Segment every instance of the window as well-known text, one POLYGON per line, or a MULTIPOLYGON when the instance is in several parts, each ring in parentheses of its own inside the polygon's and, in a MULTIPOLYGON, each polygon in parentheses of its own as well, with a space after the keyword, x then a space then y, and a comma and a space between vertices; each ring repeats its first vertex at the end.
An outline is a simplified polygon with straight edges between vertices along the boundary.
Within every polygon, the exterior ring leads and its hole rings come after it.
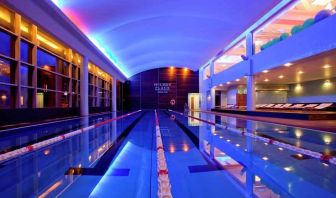
POLYGON ((21 88, 20 104, 20 105, 22 108, 26 108, 30 106, 30 102, 29 93, 30 90, 27 88, 21 88))
POLYGON ((77 95, 75 94, 73 95, 72 96, 72 107, 77 107, 77 95))
POLYGON ((73 65, 72 68, 72 77, 73 79, 77 79, 77 75, 76 70, 77 67, 73 65))
POLYGON ((55 68, 57 64, 57 59, 56 57, 49 54, 40 49, 38 49, 37 52, 37 66, 46 70, 51 71, 56 71, 55 68))
POLYGON ((38 69, 37 74, 37 84, 38 88, 53 90, 55 90, 55 74, 45 71, 38 69))
POLYGON ((65 77, 62 77, 58 76, 59 88, 58 87, 59 91, 68 92, 69 92, 69 79, 65 77))
POLYGON ((69 64, 66 62, 59 59, 57 61, 58 63, 58 65, 59 71, 57 71, 61 74, 68 76, 69 74, 69 64))
POLYGON ((11 77, 11 73, 15 73, 10 71, 13 70, 11 66, 10 61, 5 60, 0 58, 0 82, 6 83, 10 83, 12 82, 11 77))
POLYGON ((50 91, 38 90, 36 97, 36 104, 37 108, 51 107, 55 107, 55 92, 50 91))
POLYGON ((60 106, 58 107, 64 108, 68 108, 69 106, 69 94, 67 93, 58 93, 59 96, 57 96, 61 99, 59 100, 60 102, 60 106))
POLYGON ((11 97, 11 87, 9 86, 4 85, 0 85, 0 109, 5 109, 10 108, 11 104, 10 105, 11 97))
POLYGON ((32 70, 33 70, 30 66, 22 65, 20 67, 20 74, 21 80, 20 78, 21 85, 28 86, 32 86, 32 70))
POLYGON ((317 13, 322 10, 331 10, 335 8, 336 4, 336 0, 307 0, 303 1, 296 1, 287 8, 266 23, 254 32, 255 48, 255 53, 258 53, 278 43, 299 32, 304 29, 308 28, 315 24, 314 18, 317 13))
POLYGON ((0 54, 10 57, 12 56, 12 39, 10 35, 2 31, 0 31, 0 54))
POLYGON ((73 93, 77 93, 77 81, 76 80, 72 80, 72 91, 73 93))
POLYGON ((31 63, 31 49, 30 45, 26 42, 25 41, 21 41, 20 51, 21 61, 28 62, 26 63, 31 63))
POLYGON ((242 61, 241 55, 245 55, 246 53, 246 39, 244 39, 225 52, 220 58, 215 61, 214 66, 214 74, 220 73, 221 72, 242 61))

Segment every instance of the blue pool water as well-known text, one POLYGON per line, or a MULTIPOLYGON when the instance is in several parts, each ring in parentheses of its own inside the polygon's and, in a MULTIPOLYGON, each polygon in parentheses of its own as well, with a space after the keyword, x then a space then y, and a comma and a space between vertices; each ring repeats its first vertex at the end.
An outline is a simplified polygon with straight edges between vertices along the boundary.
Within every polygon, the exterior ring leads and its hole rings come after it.
MULTIPOLYGON (((252 138, 235 133, 229 130, 253 131, 257 135, 270 138, 303 148, 326 154, 336 155, 335 144, 336 134, 261 122, 238 119, 235 118, 195 112, 189 113, 194 117, 218 123, 229 127, 225 129, 212 126, 198 120, 168 111, 161 110, 158 114, 162 138, 171 184, 171 189, 173 197, 278 197, 336 197, 336 169, 335 165, 324 163, 317 159, 306 157, 297 157, 297 153, 277 146, 263 143, 252 138)), ((158 189, 154 111, 142 111, 90 130, 12 159, 0 163, 0 177, 5 179, 1 179, 0 186, 0 197, 157 197, 158 189)), ((0 147, 2 153, 38 142, 125 114, 105 114, 84 118, 0 132, 0 147)))

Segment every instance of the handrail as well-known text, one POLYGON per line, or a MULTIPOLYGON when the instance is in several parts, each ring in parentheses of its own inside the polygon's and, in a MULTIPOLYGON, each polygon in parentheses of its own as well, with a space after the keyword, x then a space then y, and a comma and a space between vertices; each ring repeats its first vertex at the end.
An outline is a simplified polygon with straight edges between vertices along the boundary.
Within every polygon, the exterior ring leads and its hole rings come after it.
MULTIPOLYGON (((243 136, 247 136, 269 144, 276 145, 289 150, 314 158, 321 160, 321 162, 326 163, 330 163, 336 165, 336 157, 326 154, 321 154, 321 153, 302 148, 286 143, 281 142, 271 138, 262 137, 254 134, 252 131, 248 132, 237 130, 227 126, 206 120, 192 116, 183 114, 183 113, 175 111, 169 109, 168 111, 170 111, 179 114, 183 116, 192 118, 202 122, 204 122, 210 125, 227 130, 229 129, 230 131, 240 135, 243 136)), ((210 114, 212 113, 205 112, 203 113, 210 114)))
POLYGON ((139 112, 142 110, 138 110, 133 112, 116 117, 97 123, 93 125, 82 128, 71 132, 60 135, 57 136, 43 141, 36 143, 11 151, 1 154, 0 155, 0 163, 1 163, 8 160, 25 154, 44 147, 48 146, 52 144, 69 138, 91 129, 97 128, 103 125, 105 125, 117 120, 121 119, 139 112))
POLYGON ((160 129, 159 122, 156 110, 155 111, 155 117, 156 141, 157 157, 157 161, 158 181, 158 197, 161 198, 172 198, 171 187, 171 186, 168 174, 168 170, 166 160, 164 154, 164 150, 162 142, 161 134, 160 129))

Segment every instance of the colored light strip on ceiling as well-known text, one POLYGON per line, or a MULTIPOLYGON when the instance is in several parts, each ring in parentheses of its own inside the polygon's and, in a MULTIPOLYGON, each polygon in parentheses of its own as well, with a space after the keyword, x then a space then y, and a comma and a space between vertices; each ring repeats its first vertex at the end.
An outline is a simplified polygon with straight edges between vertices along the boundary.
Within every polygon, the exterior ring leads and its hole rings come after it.
POLYGON ((90 35, 86 32, 85 32, 83 28, 80 24, 84 24, 76 22, 69 17, 68 16, 68 14, 61 8, 64 8, 64 0, 51 0, 68 18, 73 22, 94 45, 99 49, 117 69, 127 78, 131 77, 130 76, 128 71, 126 71, 126 68, 122 67, 120 63, 112 52, 110 52, 102 43, 101 45, 100 39, 94 36, 90 35))

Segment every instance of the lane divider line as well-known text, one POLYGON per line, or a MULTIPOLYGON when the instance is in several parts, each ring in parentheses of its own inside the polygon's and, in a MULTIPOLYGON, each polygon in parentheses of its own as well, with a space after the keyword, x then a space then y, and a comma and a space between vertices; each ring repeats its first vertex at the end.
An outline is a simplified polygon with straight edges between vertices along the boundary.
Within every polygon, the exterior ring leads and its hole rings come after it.
POLYGON ((157 158, 157 162, 158 182, 158 197, 161 198, 172 198, 171 187, 171 186, 168 174, 168 170, 166 160, 164 153, 164 150, 162 142, 162 138, 160 130, 159 122, 157 114, 157 112, 155 109, 155 120, 156 138, 156 142, 157 158))
MULTIPOLYGON (((330 163, 336 165, 336 157, 331 156, 333 155, 321 154, 321 153, 302 148, 292 145, 285 143, 269 138, 263 137, 256 135, 251 132, 247 132, 243 131, 227 126, 206 120, 195 117, 194 116, 186 115, 180 112, 174 111, 169 109, 168 111, 173 112, 180 115, 198 120, 199 121, 206 123, 225 130, 229 130, 233 132, 242 136, 247 136, 269 144, 276 145, 283 148, 305 155, 318 159, 322 162, 325 163, 330 163)), ((202 112, 206 114, 212 114, 210 113, 202 112)))
POLYGON ((90 126, 79 129, 76 130, 65 134, 59 135, 55 137, 36 143, 11 151, 1 154, 0 155, 0 163, 1 163, 8 160, 28 153, 37 150, 55 143, 69 138, 89 130, 108 124, 112 122, 126 117, 132 115, 141 111, 142 110, 140 110, 126 114, 113 118, 107 120, 90 126))

